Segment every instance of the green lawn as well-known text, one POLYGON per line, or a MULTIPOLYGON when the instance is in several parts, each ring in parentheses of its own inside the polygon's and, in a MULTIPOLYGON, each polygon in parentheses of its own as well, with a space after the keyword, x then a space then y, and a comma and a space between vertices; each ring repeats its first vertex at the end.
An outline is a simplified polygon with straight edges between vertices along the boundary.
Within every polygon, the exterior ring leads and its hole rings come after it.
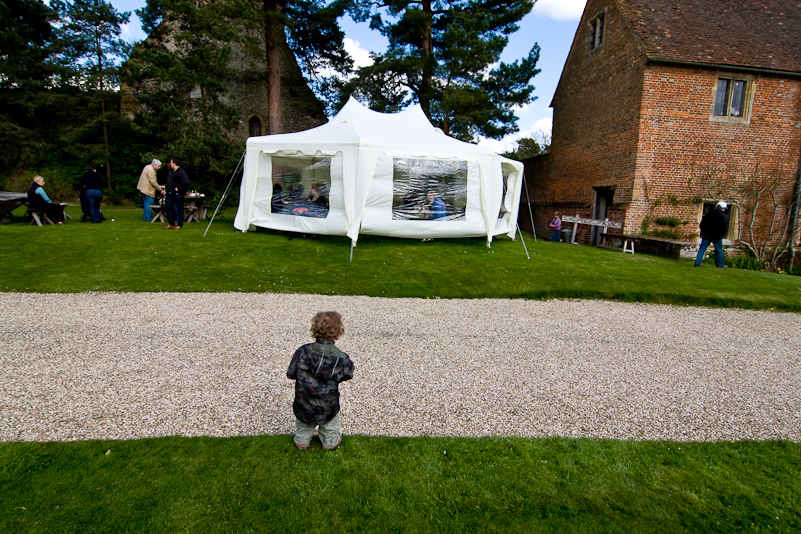
MULTIPOLYGON (((317 442, 305 453, 295 450, 290 435, 231 438, 165 438, 116 442, 0 443, 0 533, 236 532, 523 532, 801 532, 801 444, 786 442, 688 443, 568 439, 383 437, 346 436, 341 449, 324 453, 317 442)), ((206 224, 189 224, 179 233, 140 221, 140 210, 105 207, 108 222, 97 226, 70 220, 64 226, 30 227, 20 219, 0 226, 0 291, 53 292, 110 291, 195 291, 292 292, 405 297, 487 298, 540 298, 571 297, 801 311, 801 277, 729 269, 693 268, 690 261, 544 242, 527 235, 528 260, 520 242, 502 238, 486 249, 482 239, 419 241, 362 236, 351 263, 348 239, 330 237, 302 238, 272 233, 239 233, 231 227, 232 209, 203 236, 206 224)))
POLYGON ((28 444, 0 444, 0 532, 146 532, 234 533, 253 532, 390 532, 409 533, 452 532, 622 532, 797 532, 801 531, 801 446, 784 442, 703 443, 631 442, 580 439, 448 438, 395 438, 348 436, 337 451, 325 452, 317 445, 304 452, 296 451, 288 435, 233 438, 166 438, 135 441, 28 444))
POLYGON ((735 269, 717 270, 710 264, 695 270, 690 260, 675 260, 654 256, 540 241, 527 234, 528 260, 521 242, 501 237, 488 249, 482 239, 450 239, 424 243, 417 240, 362 236, 350 262, 350 240, 342 237, 293 237, 276 233, 240 233, 232 227, 233 208, 226 213, 227 219, 214 222, 205 238, 206 223, 186 225, 182 231, 164 231, 160 225, 142 222, 139 209, 106 207, 104 213, 110 220, 98 226, 71 220, 62 226, 29 227, 21 219, 0 226, 0 291, 63 292, 102 291, 138 291, 285 292, 402 297, 481 298, 580 298, 801 311, 801 277, 735 269))

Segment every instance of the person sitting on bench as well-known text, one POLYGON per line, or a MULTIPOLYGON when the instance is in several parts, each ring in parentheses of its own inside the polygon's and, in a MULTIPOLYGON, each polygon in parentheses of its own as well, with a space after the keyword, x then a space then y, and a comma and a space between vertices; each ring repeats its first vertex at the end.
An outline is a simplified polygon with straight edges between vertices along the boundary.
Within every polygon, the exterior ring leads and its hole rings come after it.
POLYGON ((34 177, 32 185, 27 189, 28 201, 28 206, 29 210, 40 210, 49 219, 56 224, 62 224, 64 220, 64 210, 59 204, 53 203, 46 193, 43 186, 45 182, 43 176, 38 175, 34 177))

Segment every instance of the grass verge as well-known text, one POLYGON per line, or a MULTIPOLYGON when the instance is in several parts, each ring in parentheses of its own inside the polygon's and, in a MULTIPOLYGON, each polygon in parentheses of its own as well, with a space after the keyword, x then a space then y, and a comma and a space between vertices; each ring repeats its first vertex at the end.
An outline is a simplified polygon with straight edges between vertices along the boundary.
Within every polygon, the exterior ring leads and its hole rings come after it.
POLYGON ((801 528, 801 445, 785 442, 693 443, 660 442, 630 442, 582 439, 452 438, 396 438, 347 436, 339 450, 325 453, 316 441, 308 452, 296 451, 289 435, 230 438, 163 438, 132 441, 99 441, 64 443, 0 443, 0 530, 4 532, 357 532, 736 532, 798 532, 801 528))
POLYGON ((104 207, 108 221, 98 226, 71 220, 62 226, 30 227, 20 219, 0 226, 0 291, 51 292, 120 291, 238 292, 276 292, 432 298, 583 298, 655 303, 801 311, 801 277, 734 269, 692 268, 691 260, 675 260, 643 254, 632 255, 610 250, 538 241, 528 234, 526 243, 532 259, 527 259, 522 243, 501 236, 487 249, 483 239, 446 239, 425 243, 416 240, 361 236, 351 264, 349 239, 341 237, 300 238, 278 233, 242 233, 235 230, 230 219, 215 221, 205 237, 206 224, 187 224, 181 232, 162 230, 161 225, 144 222, 139 209, 104 207))

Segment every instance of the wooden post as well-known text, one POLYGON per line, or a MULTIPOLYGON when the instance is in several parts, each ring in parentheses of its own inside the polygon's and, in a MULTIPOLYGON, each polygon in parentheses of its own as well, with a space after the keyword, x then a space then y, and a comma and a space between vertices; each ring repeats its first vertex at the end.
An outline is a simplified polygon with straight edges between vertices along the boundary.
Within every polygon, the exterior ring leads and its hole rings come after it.
MULTIPOLYGON (((578 222, 574 222, 574 225, 571 240, 571 244, 575 244, 576 242, 577 230, 578 226, 578 222)), ((580 216, 578 213, 575 216, 577 220, 580 216)))

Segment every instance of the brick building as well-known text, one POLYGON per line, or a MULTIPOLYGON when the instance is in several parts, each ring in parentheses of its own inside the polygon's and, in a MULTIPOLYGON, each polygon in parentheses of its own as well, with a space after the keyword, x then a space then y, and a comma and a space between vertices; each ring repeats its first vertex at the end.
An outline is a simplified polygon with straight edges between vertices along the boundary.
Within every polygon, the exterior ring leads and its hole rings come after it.
MULTIPOLYGON (((701 215, 720 198, 731 203, 729 242, 747 248, 757 242, 776 244, 786 232, 801 159, 801 4, 796 0, 588 0, 551 105, 554 111, 552 144, 548 154, 526 160, 526 174, 537 233, 548 236, 547 223, 553 212, 621 222, 626 234, 688 239, 696 238, 701 215)), ((596 242, 598 231, 580 225, 579 243, 596 242)), ((531 227, 527 208, 520 211, 521 228, 531 227)))

